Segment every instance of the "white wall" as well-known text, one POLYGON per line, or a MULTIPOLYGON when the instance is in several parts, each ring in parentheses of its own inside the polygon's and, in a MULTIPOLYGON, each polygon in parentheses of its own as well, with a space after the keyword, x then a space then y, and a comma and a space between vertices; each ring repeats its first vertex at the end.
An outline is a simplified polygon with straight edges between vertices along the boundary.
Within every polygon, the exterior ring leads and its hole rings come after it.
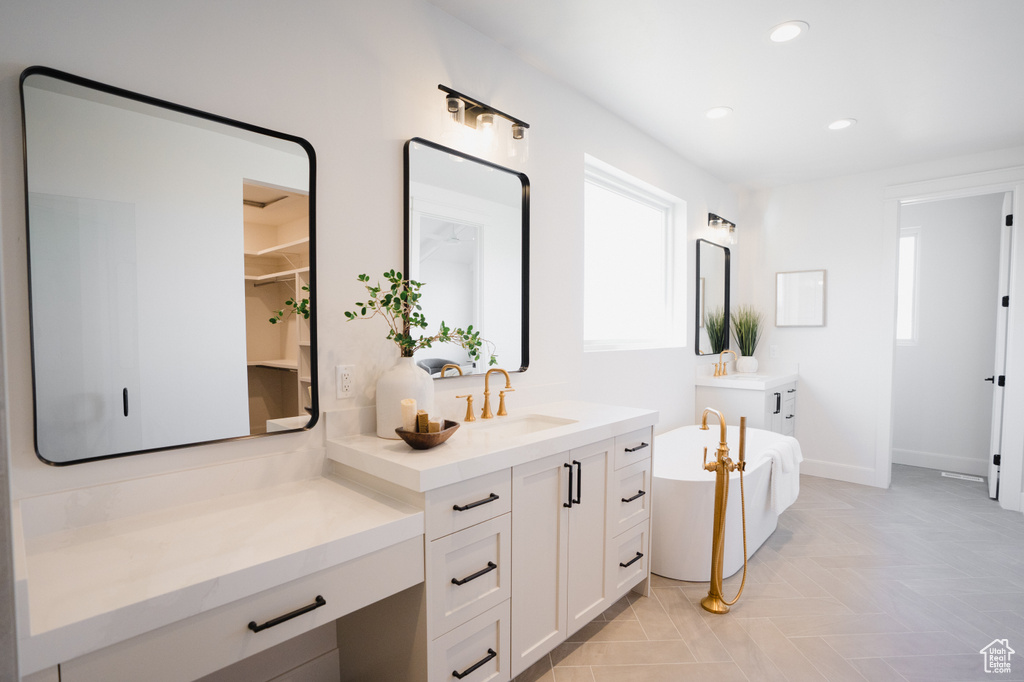
POLYGON ((993 385, 981 380, 993 373, 995 346, 1003 194, 992 194, 910 204, 900 209, 900 228, 919 228, 917 280, 917 337, 913 343, 898 344, 895 350, 893 393, 893 462, 980 475, 988 475, 993 385))

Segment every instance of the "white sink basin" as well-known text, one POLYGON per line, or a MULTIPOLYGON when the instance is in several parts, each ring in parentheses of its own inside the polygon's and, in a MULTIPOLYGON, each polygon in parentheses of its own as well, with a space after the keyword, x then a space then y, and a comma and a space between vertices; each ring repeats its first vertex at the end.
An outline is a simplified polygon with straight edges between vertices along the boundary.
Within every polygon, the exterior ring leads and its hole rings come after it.
POLYGON ((521 436, 552 428, 576 423, 576 420, 537 414, 529 414, 506 417, 501 417, 462 424, 470 431, 505 438, 521 436))

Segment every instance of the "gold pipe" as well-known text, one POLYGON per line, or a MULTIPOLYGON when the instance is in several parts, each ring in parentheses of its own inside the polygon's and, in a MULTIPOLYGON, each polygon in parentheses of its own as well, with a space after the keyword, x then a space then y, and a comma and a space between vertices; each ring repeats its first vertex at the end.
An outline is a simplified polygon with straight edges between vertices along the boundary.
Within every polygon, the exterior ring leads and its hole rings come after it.
POLYGON ((445 372, 447 369, 452 368, 458 371, 459 376, 463 376, 463 371, 459 365, 449 363, 444 365, 441 369, 440 378, 444 378, 445 372))
POLYGON ((485 398, 481 416, 484 419, 490 419, 494 417, 490 405, 489 377, 491 373, 496 372, 502 373, 504 375, 506 383, 505 389, 511 389, 511 384, 509 375, 506 370, 498 368, 492 368, 487 371, 485 375, 485 389, 484 394, 485 398))
POLYGON ((716 472, 715 499, 712 546, 712 560, 709 593, 701 602, 703 608, 712 613, 723 614, 728 612, 730 606, 736 603, 742 593, 747 573, 747 553, 745 523, 745 501, 743 476, 745 468, 745 440, 746 418, 741 416, 740 429, 739 462, 734 462, 730 459, 726 438, 726 424, 724 416, 717 410, 708 408, 703 412, 701 429, 708 430, 707 417, 710 412, 718 417, 721 428, 721 438, 715 461, 706 463, 706 449, 704 469, 716 472), (730 601, 725 600, 722 589, 723 577, 724 536, 730 472, 736 470, 740 472, 744 559, 744 569, 740 588, 735 598, 730 601))

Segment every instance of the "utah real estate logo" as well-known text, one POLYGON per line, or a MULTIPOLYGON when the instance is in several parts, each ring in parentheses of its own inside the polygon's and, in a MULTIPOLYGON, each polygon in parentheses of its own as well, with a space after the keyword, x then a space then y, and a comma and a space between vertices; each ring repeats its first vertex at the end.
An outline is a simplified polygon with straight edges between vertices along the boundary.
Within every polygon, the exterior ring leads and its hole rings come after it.
POLYGON ((996 639, 980 650, 980 652, 984 657, 984 673, 1006 674, 1011 672, 1011 656, 1016 652, 1009 645, 1007 639, 996 639))

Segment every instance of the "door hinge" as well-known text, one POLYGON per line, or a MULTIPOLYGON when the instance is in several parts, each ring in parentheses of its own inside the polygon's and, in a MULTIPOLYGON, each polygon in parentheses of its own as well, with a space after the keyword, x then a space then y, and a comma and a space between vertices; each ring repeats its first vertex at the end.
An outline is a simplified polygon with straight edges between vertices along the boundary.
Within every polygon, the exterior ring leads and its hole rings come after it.
POLYGON ((1009 296, 1007 295, 1002 297, 1002 307, 1008 307, 1009 305, 1009 296))
POLYGON ((1001 464, 1001 455, 999 454, 994 454, 993 457, 993 465, 998 466, 1001 464))
POLYGON ((1012 214, 1005 216, 1005 225, 1009 227, 1014 225, 1013 224, 1013 216, 1012 214))
POLYGON ((997 385, 1001 387, 1005 387, 1005 375, 999 375, 998 378, 997 385))

